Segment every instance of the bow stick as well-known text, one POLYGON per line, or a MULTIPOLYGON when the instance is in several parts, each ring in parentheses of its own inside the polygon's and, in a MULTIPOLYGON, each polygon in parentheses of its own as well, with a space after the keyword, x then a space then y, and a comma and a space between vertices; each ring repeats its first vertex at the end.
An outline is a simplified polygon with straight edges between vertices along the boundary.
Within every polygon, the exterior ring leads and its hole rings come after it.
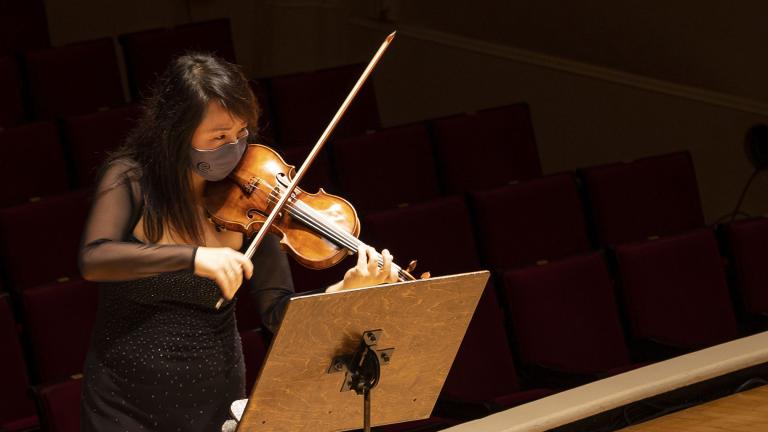
MULTIPOLYGON (((245 253, 246 258, 251 259, 278 215, 282 210, 284 206, 293 194, 294 190, 321 150, 328 138, 343 116, 351 103, 359 91, 394 38, 396 32, 392 32, 381 45, 352 89, 299 169, 295 174, 292 180, 283 193, 280 199, 274 207, 252 241, 245 253)), ((217 310, 226 303, 226 298, 220 297, 215 306, 217 310)))

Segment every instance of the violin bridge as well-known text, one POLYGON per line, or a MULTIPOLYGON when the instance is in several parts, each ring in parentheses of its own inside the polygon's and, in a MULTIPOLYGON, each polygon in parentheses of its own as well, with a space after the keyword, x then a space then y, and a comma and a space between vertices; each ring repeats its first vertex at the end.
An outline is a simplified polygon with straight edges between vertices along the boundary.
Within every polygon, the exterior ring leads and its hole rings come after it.
POLYGON ((258 186, 261 183, 262 179, 258 177, 251 177, 246 185, 243 186, 244 191, 250 196, 253 192, 258 186))

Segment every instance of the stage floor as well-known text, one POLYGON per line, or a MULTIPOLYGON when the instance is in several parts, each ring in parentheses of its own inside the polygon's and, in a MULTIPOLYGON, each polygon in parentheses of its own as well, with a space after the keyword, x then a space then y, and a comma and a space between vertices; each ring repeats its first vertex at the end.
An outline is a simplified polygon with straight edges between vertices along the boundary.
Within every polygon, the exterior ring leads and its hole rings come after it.
POLYGON ((623 432, 747 432, 768 431, 768 385, 746 391, 696 406, 621 430, 623 432))

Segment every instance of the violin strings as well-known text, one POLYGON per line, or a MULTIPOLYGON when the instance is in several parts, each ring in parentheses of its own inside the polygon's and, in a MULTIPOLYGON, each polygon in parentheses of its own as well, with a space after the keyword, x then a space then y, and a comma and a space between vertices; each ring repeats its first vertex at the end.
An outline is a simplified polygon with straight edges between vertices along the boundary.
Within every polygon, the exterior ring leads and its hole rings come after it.
MULTIPOLYGON (((286 208, 289 213, 301 222, 318 231, 341 246, 346 248, 354 252, 358 252, 359 247, 362 243, 355 237, 345 231, 340 230, 334 223, 327 221, 324 217, 309 206, 294 197, 296 203, 305 207, 304 209, 293 204, 290 200, 286 202, 286 208)), ((409 280, 413 278, 396 264, 391 264, 396 268, 398 276, 402 280, 409 280)), ((271 203, 275 202, 275 195, 282 196, 281 191, 275 191, 276 187, 270 194, 269 198, 271 203)), ((383 256, 377 254, 377 261, 379 266, 383 266, 383 256)))
MULTIPOLYGON (((316 211, 299 200, 296 203, 306 207, 306 209, 302 209, 292 204, 288 207, 289 213, 296 217, 300 221, 317 230, 334 240, 340 245, 356 252, 358 248, 354 243, 358 240, 346 232, 340 230, 331 223, 322 220, 323 216, 316 213, 316 211), (307 210, 317 214, 311 215, 307 210)), ((399 276, 403 279, 411 279, 408 274, 403 271, 398 265, 393 263, 399 276)), ((377 258, 378 264, 383 265, 383 258, 380 254, 377 258)), ((274 197, 274 192, 272 192, 270 197, 274 197)))
MULTIPOLYGON (((342 237, 347 239, 348 242, 357 244, 357 248, 351 250, 356 252, 360 245, 365 245, 349 233, 338 228, 336 224, 328 220, 321 214, 317 212, 317 211, 300 200, 296 200, 296 207, 301 206, 305 207, 307 215, 312 217, 321 224, 326 226, 335 231, 342 237)), ((403 271, 402 268, 395 263, 392 263, 400 277, 404 280, 413 279, 410 275, 403 271)), ((383 256, 377 253, 377 261, 380 266, 383 266, 383 256)))
MULTIPOLYGON (((355 252, 359 249, 353 242, 357 239, 343 231, 339 231, 326 221, 318 220, 318 217, 312 215, 296 206, 291 205, 287 207, 289 213, 300 221, 322 233, 331 239, 336 241, 339 245, 347 248, 355 252)), ((405 273, 401 267, 393 263, 399 277, 403 280, 407 280, 412 279, 409 274, 405 273)), ((377 254, 377 261, 380 267, 383 266, 383 257, 377 254)), ((305 206, 307 205, 298 200, 297 203, 305 206)))
POLYGON ((346 247, 354 251, 356 251, 355 245, 337 231, 333 231, 333 228, 327 224, 322 224, 322 222, 317 220, 312 220, 318 218, 313 218, 305 211, 295 206, 290 202, 286 204, 290 214, 302 222, 319 231, 337 242, 341 246, 346 247))

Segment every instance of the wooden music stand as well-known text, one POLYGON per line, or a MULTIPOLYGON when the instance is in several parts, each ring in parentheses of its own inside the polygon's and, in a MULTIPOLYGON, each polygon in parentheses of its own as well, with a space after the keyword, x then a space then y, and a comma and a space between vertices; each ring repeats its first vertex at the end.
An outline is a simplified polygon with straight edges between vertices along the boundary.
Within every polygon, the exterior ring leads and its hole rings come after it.
POLYGON ((489 271, 476 272, 293 298, 289 301, 284 318, 267 355, 237 428, 237 432, 266 431, 339 431, 362 428, 364 415, 364 399, 354 391, 341 390, 345 386, 356 385, 348 368, 361 358, 351 359, 351 355, 373 341, 368 358, 381 363, 379 381, 370 393, 370 412, 372 425, 382 425, 429 418, 489 276, 489 271))

